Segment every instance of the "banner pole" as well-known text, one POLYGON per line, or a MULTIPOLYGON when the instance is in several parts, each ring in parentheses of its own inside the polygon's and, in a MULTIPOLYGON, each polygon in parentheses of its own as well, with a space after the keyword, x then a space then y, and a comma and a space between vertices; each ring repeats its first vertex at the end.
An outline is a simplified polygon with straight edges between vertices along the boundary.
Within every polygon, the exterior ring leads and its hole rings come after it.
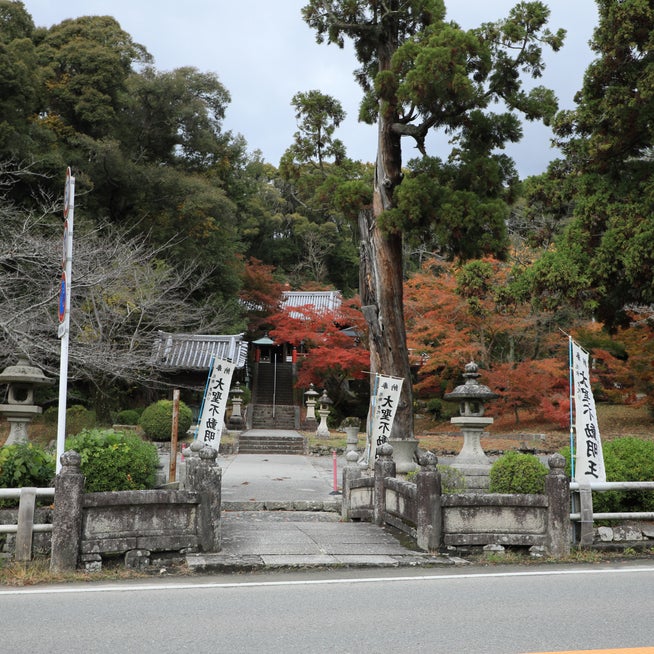
POLYGON ((74 214, 75 186, 75 179, 69 166, 66 171, 66 179, 64 193, 64 235, 62 265, 62 279, 60 287, 59 310, 60 322, 58 332, 61 341, 60 348, 60 365, 56 449, 55 472, 59 474, 62 466, 61 459, 65 449, 69 351, 70 315, 71 299, 74 214))
POLYGON ((570 431, 570 455, 571 479, 575 480, 575 466, 574 462, 575 458, 574 439, 573 401, 573 382, 572 337, 568 335, 569 343, 568 353, 569 357, 569 409, 570 431))

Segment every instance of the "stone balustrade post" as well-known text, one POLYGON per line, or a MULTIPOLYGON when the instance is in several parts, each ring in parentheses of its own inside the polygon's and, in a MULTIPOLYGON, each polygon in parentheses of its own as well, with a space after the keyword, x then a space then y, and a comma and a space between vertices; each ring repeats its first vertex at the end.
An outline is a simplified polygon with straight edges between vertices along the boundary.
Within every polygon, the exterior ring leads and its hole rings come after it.
POLYGON ((357 450, 347 451, 346 458, 347 463, 342 472, 342 492, 341 515, 344 520, 349 520, 351 500, 351 482, 361 477, 363 473, 362 469, 358 464, 358 460, 359 456, 357 450))
POLYGON ((377 458, 374 468, 373 519, 375 524, 381 526, 384 522, 386 499, 385 486, 384 481, 386 477, 396 477, 396 465, 392 458, 393 450, 392 446, 388 443, 384 443, 376 450, 377 458))
POLYGON ((550 470, 545 480, 546 493, 548 497, 548 515, 547 536, 549 555, 555 558, 562 558, 569 555, 571 547, 570 502, 570 490, 569 481, 564 470, 566 463, 565 458, 558 452, 549 457, 548 462, 550 470))
POLYGON ((416 492, 417 512, 416 541, 419 548, 429 551, 436 551, 440 548, 442 535, 441 476, 437 468, 438 459, 433 452, 423 452, 419 459, 420 469, 416 476, 416 492))
POLYGON ((198 492, 200 496, 200 504, 198 508, 198 533, 201 551, 206 552, 219 552, 221 547, 221 500, 222 470, 216 461, 218 454, 216 450, 209 446, 205 446, 199 451, 197 459, 192 459, 192 463, 187 470, 186 483, 187 490, 198 492))
POLYGON ((50 568, 52 572, 61 572, 76 569, 79 555, 81 537, 84 483, 84 476, 81 471, 81 456, 73 450, 62 453, 60 460, 62 465, 60 473, 55 477, 55 485, 53 523, 51 546, 51 557, 50 568))

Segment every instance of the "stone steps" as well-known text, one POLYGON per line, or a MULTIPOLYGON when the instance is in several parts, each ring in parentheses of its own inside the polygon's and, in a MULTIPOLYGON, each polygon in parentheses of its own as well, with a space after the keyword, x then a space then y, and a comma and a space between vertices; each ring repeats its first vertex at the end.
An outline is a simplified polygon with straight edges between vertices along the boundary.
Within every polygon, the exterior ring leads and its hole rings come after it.
POLYGON ((304 439, 301 435, 295 436, 253 435, 241 434, 239 441, 239 454, 259 454, 263 453, 278 454, 299 454, 301 455, 305 453, 305 444, 304 439))
POLYGON ((254 404, 252 407, 252 414, 251 429, 296 429, 295 417, 296 411, 294 406, 276 406, 273 417, 273 407, 270 405, 254 404))

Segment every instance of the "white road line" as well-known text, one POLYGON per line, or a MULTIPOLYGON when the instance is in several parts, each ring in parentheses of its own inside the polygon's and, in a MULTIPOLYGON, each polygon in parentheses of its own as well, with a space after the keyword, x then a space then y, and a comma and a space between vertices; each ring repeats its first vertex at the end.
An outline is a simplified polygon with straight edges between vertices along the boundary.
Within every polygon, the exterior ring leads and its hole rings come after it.
POLYGON ((396 582, 431 581, 435 582, 468 579, 577 575, 631 574, 654 573, 654 567, 631 567, 627 568, 571 569, 513 572, 471 573, 383 577, 366 577, 323 579, 289 580, 251 582, 219 582, 199 583, 179 582, 155 584, 133 584, 66 586, 62 585, 34 588, 13 588, 0 591, 0 596, 85 593, 122 592, 166 591, 183 590, 269 587, 353 584, 396 582))

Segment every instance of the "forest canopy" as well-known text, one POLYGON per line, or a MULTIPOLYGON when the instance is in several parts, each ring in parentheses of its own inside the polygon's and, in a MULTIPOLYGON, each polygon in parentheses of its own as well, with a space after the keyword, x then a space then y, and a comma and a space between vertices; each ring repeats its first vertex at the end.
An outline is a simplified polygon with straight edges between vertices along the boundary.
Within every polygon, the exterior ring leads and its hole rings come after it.
MULTIPOLYGON (((290 330, 275 299, 282 288, 339 289, 347 300, 360 294, 362 340, 369 349, 372 369, 413 378, 397 421, 404 434, 412 433, 413 389, 418 399, 439 395, 454 384, 466 359, 474 356, 498 384, 538 378, 556 398, 562 331, 574 334, 597 357, 597 381, 611 401, 654 400, 654 381, 646 360, 651 350, 654 309, 653 133, 652 128, 654 8, 641 0, 598 0, 599 22, 590 45, 595 57, 581 82, 574 110, 559 111, 555 93, 539 84, 545 50, 560 50, 567 25, 549 27, 549 10, 543 2, 520 2, 505 18, 466 30, 449 20, 442 0, 382 4, 369 1, 310 0, 301 15, 319 42, 340 46, 350 38, 360 65, 353 73, 361 86, 360 120, 380 126, 379 149, 365 162, 351 160, 339 130, 345 115, 342 103, 319 88, 299 89, 287 102, 298 126, 277 166, 265 161, 256 146, 224 127, 232 96, 218 73, 185 66, 162 72, 149 52, 110 16, 84 16, 38 28, 22 2, 0 1, 0 355, 0 367, 24 354, 51 374, 57 371, 56 307, 59 279, 64 173, 70 165, 77 182, 74 324, 71 366, 77 394, 106 413, 119 407, 135 384, 159 389, 164 380, 146 356, 156 330, 225 333, 247 330, 253 340, 265 329, 290 330), (524 122, 536 120, 549 126, 562 155, 542 175, 522 180, 503 146, 522 138, 524 122), (450 148, 445 155, 429 152, 427 134, 435 134, 450 148), (255 317, 243 298, 264 299, 255 317)), ((520 414, 507 385, 505 405, 520 414)), ((309 333, 331 332, 317 321, 309 333)), ((554 417, 558 408, 540 407, 554 417)))

